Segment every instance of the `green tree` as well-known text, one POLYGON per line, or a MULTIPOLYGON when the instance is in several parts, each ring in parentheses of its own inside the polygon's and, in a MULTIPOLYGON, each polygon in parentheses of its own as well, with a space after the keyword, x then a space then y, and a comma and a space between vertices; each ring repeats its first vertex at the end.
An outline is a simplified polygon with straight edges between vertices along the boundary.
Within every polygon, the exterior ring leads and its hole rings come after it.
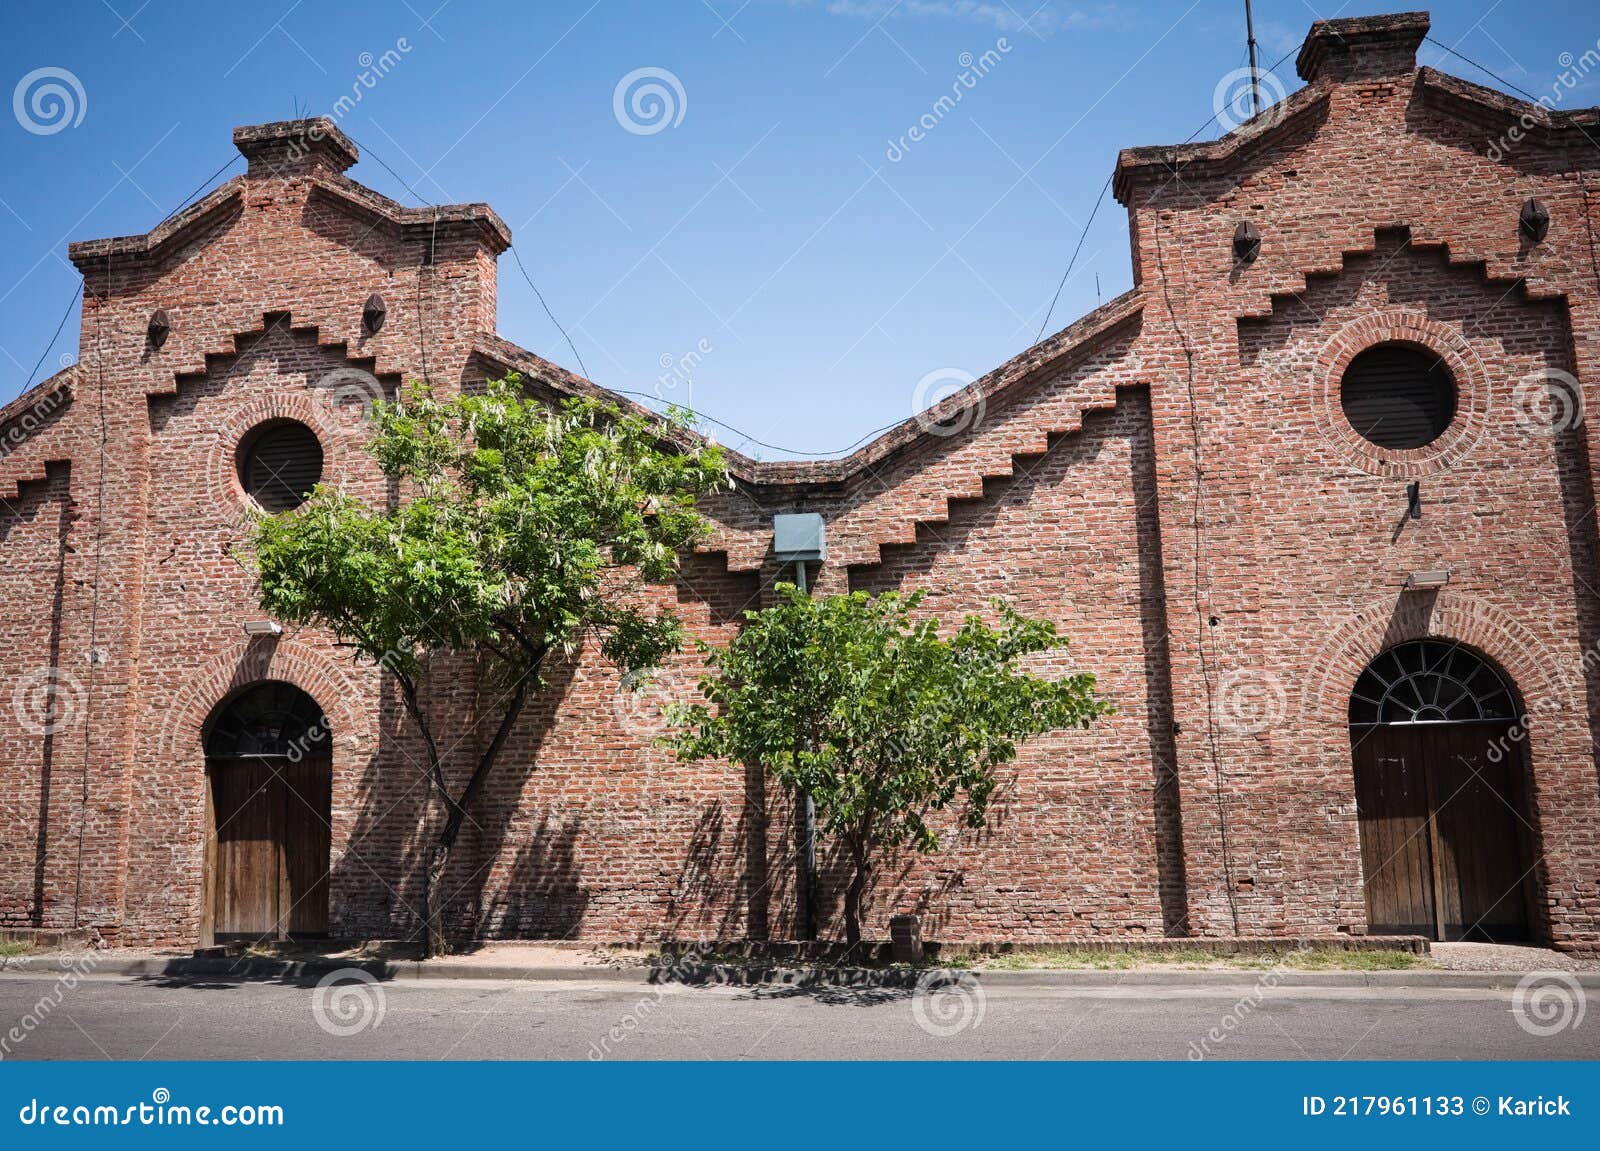
POLYGON ((660 422, 589 400, 570 399, 553 407, 524 395, 514 374, 475 393, 442 400, 416 385, 397 403, 378 406, 370 449, 401 497, 380 508, 320 484, 304 506, 259 522, 252 540, 264 609, 281 621, 326 627, 359 658, 377 662, 390 672, 426 750, 428 773, 445 818, 425 862, 425 945, 430 955, 444 951, 443 882, 452 848, 529 699, 543 685, 542 666, 550 655, 570 656, 589 639, 625 673, 653 666, 680 645, 680 623, 670 611, 646 609, 638 585, 674 577, 681 554, 707 531, 694 506, 697 497, 727 482, 722 451, 684 433, 684 421, 675 414, 660 422), (459 793, 446 781, 438 722, 425 705, 430 674, 456 675, 460 659, 466 656, 489 678, 494 700, 474 722, 493 722, 493 734, 459 793))
POLYGON ((877 859, 908 846, 927 853, 940 847, 930 814, 957 805, 962 827, 984 827, 999 768, 1015 758, 1019 741, 1054 729, 1083 727, 1112 708, 1095 693, 1093 675, 1075 674, 1049 679, 1021 669, 1023 657, 1067 646, 1051 622, 1023 618, 997 599, 998 628, 970 615, 948 640, 940 637, 938 620, 916 617, 922 593, 853 594, 813 598, 783 583, 776 605, 746 614, 746 626, 725 649, 706 648, 709 669, 700 686, 709 703, 669 708, 676 730, 666 740, 686 761, 715 757, 768 768, 784 786, 813 797, 821 830, 841 842, 853 867, 844 906, 847 943, 860 942, 862 901, 877 859))

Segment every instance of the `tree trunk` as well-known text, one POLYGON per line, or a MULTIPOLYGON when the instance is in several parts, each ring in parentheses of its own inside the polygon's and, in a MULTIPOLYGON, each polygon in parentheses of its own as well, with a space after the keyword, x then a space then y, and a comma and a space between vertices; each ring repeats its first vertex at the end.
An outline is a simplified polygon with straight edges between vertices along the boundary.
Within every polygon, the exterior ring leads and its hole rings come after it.
POLYGON ((459 800, 454 799, 444 792, 449 807, 446 821, 438 839, 430 850, 425 869, 424 913, 425 919, 424 958, 431 958, 448 953, 448 942, 444 922, 444 881, 452 848, 466 819, 520 715, 527 698, 529 682, 532 674, 531 669, 519 680, 490 744, 480 758, 459 800))
POLYGON ((448 943, 444 925, 443 902, 443 885, 452 846, 441 841, 436 841, 430 851, 425 867, 424 880, 425 928, 423 958, 433 958, 447 953, 448 943))
POLYGON ((844 908, 847 946, 853 948, 861 942, 861 909, 862 899, 869 876, 869 863, 864 853, 853 849, 852 853, 854 865, 852 877, 846 891, 844 908))

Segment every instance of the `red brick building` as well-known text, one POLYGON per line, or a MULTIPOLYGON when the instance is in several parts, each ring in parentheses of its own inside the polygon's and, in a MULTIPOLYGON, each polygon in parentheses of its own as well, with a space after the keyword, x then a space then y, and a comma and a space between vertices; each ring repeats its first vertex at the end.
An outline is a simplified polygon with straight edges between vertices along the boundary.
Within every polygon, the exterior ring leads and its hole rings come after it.
MULTIPOLYGON (((1136 286, 940 405, 838 462, 733 462, 739 488, 706 506, 717 534, 663 596, 699 636, 725 640, 784 572, 771 549, 775 513, 822 513, 828 554, 808 572, 817 590, 928 588, 927 609, 951 619, 1001 596, 1072 634, 1071 664, 1095 671, 1119 713, 1091 730, 1041 738, 1024 748, 989 829, 891 869, 872 896, 873 928, 895 911, 919 911, 943 939, 1362 934, 1370 931, 1544 939, 1565 947, 1600 947, 1595 423, 1581 417, 1600 365, 1599 112, 1531 104, 1416 65, 1425 15, 1317 22, 1297 60, 1307 86, 1216 142, 1124 151, 1113 188, 1128 210, 1136 286)), ((544 394, 601 390, 495 336, 496 261, 510 233, 485 204, 408 210, 346 178, 357 151, 330 121, 239 128, 248 170, 145 235, 72 244, 85 284, 79 362, 0 410, 0 588, 8 632, 0 672, 12 718, 0 733, 0 924, 93 927, 112 939, 192 941, 225 930, 414 935, 431 813, 413 734, 386 679, 313 630, 272 634, 233 549, 251 503, 289 503, 310 476, 383 500, 386 482, 363 451, 364 405, 412 377, 449 391, 515 370, 544 394), (273 741, 299 723, 315 737, 290 764, 273 741)), ((556 671, 456 849, 449 913, 462 934, 633 939, 794 934, 793 805, 756 770, 677 763, 652 744, 661 699, 688 689, 698 662, 686 653, 637 696, 592 652, 556 671)), ((478 685, 467 671, 427 705, 452 717, 458 771, 485 736, 470 724, 478 685)), ((824 871, 823 912, 837 916, 837 887, 824 871)))

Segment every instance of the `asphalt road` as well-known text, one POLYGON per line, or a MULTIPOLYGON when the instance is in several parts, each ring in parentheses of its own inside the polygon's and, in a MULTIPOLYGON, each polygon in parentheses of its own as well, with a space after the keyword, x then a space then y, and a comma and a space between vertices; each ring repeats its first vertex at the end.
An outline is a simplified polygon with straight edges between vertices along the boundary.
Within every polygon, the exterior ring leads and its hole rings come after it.
POLYGON ((816 1059, 1186 1059, 1194 1052, 1223 1059, 1600 1059, 1600 996, 1590 991, 1581 1022, 1542 1037, 1524 1029, 1509 992, 1457 989, 1285 988, 1193 987, 952 987, 931 996, 887 989, 802 991, 612 984, 409 981, 322 990, 272 983, 145 982, 92 977, 65 991, 50 977, 0 976, 0 1055, 14 1059, 816 1059), (5 1033, 26 1022, 18 1042, 5 1033))

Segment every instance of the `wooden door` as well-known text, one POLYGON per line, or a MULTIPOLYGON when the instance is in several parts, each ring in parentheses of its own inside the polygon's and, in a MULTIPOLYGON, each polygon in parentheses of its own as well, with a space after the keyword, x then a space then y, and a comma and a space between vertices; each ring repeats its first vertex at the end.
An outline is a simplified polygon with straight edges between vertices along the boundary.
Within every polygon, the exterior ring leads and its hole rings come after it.
POLYGON ((1505 941, 1529 937, 1517 743, 1509 738, 1507 723, 1378 726, 1352 732, 1364 880, 1369 928, 1374 934, 1419 934, 1441 940, 1471 939, 1505 941))
POLYGON ((213 871, 209 879, 212 930, 215 935, 263 938, 327 933, 328 925, 327 879, 331 841, 329 830, 331 771, 327 759, 302 759, 298 764, 277 756, 209 760, 214 845, 208 856, 213 871))
POLYGON ((1352 732, 1363 875, 1370 931, 1376 934, 1414 934, 1435 937, 1436 927, 1427 781, 1417 746, 1416 727, 1384 726, 1352 732))
POLYGON ((1508 724, 1477 724, 1431 728, 1429 760, 1439 892, 1439 938, 1508 941, 1528 938, 1526 884, 1528 867, 1523 863, 1521 798, 1513 765, 1520 747, 1508 737, 1508 724), (1489 749, 1497 746, 1504 749, 1493 756, 1489 749))
POLYGON ((331 769, 327 759, 304 758, 297 763, 285 762, 282 769, 284 814, 282 843, 283 875, 281 914, 286 919, 285 930, 292 935, 326 935, 329 925, 328 887, 331 841, 330 815, 331 803, 331 769))

